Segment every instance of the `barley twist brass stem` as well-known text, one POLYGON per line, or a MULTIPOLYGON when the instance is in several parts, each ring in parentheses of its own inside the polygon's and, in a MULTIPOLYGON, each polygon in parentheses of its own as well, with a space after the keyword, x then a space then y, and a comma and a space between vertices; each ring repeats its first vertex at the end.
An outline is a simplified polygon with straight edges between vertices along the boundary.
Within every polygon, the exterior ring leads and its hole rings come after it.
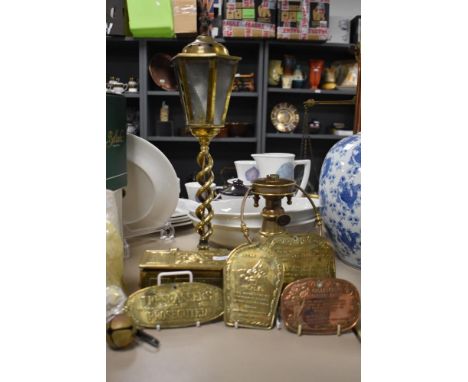
POLYGON ((210 188, 214 180, 214 175, 212 171, 213 165, 213 160, 209 152, 209 148, 208 144, 203 144, 202 142, 200 152, 197 157, 197 161, 201 169, 196 176, 196 179, 201 186, 197 191, 196 196, 201 203, 196 210, 196 215, 200 221, 197 226, 197 231, 200 236, 198 247, 200 249, 209 249, 208 242, 209 238, 213 232, 211 224, 211 221, 213 217, 213 213, 211 205, 213 198, 213 190, 210 188))

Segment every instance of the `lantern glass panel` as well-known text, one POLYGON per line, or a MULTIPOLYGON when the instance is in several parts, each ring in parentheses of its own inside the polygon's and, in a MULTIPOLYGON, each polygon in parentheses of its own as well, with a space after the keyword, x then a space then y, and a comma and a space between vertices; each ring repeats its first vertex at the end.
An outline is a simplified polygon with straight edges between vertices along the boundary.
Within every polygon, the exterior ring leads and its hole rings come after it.
POLYGON ((187 89, 189 93, 189 97, 188 98, 191 105, 192 113, 193 115, 191 119, 189 115, 187 115, 190 123, 197 124, 202 124, 206 122, 207 104, 209 81, 209 59, 198 60, 185 60, 186 67, 187 89))
POLYGON ((224 113, 227 110, 226 99, 228 95, 231 91, 233 80, 236 72, 237 66, 237 61, 228 60, 224 59, 218 59, 217 64, 216 97, 215 103, 214 122, 215 125, 224 125, 224 121, 225 117, 224 113))

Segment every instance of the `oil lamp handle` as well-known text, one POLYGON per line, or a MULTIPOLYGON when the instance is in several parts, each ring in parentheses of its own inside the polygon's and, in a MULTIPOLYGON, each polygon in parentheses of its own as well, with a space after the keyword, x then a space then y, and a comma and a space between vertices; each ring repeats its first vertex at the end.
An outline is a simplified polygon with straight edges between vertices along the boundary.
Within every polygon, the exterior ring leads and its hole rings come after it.
POLYGON ((253 187, 249 187, 244 195, 241 205, 240 222, 241 220, 241 230, 244 236, 250 245, 252 241, 249 236, 249 233, 248 228, 244 221, 244 214, 245 204, 248 197, 252 188, 253 187))
POLYGON ((300 190, 307 199, 308 199, 312 206, 314 211, 315 219, 315 226, 318 227, 319 231, 319 235, 322 236, 322 219, 320 213, 314 203, 311 197, 305 192, 306 191, 296 184, 296 188, 300 190))

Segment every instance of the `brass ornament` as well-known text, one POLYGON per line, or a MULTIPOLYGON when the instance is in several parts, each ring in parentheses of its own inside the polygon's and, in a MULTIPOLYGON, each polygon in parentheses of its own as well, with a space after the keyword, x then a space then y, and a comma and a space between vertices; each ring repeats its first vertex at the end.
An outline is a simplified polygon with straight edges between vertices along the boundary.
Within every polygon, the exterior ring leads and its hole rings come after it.
MULTIPOLYGON (((223 279, 223 269, 228 254, 227 250, 221 252, 216 249, 212 249, 201 251, 184 251, 173 248, 169 250, 146 250, 139 265, 140 269, 140 286, 143 288, 157 284, 157 277, 160 272, 187 270, 192 271, 194 282, 200 282, 222 287, 223 279)), ((171 283, 186 281, 186 277, 182 276, 170 276, 164 280, 171 283)))
POLYGON ((283 282, 284 267, 276 258, 271 250, 258 244, 245 244, 238 247, 232 251, 226 263, 224 274, 224 303, 225 307, 224 318, 225 324, 229 326, 268 329, 273 327, 276 311, 283 282))
POLYGON ((297 109, 294 105, 287 103, 280 103, 275 105, 271 113, 271 121, 276 130, 283 133, 290 133, 294 131, 297 127, 299 123, 299 114, 297 109))
POLYGON ((131 345, 134 341, 137 329, 134 322, 128 315, 124 314, 119 314, 114 317, 107 323, 106 328, 106 340, 108 344, 111 348, 115 350, 125 348, 131 345))
POLYGON ((284 286, 299 279, 310 278, 335 278, 335 255, 332 245, 322 237, 313 232, 302 234, 281 234, 273 236, 265 243, 276 255, 278 259, 284 266, 284 286))
POLYGON ((287 329, 298 334, 340 334, 350 330, 356 325, 360 317, 360 300, 359 293, 355 287, 350 282, 340 279, 322 279, 310 278, 296 281, 289 284, 284 290, 281 297, 281 316, 287 329))
POLYGON ((160 328, 174 328, 192 326, 201 324, 215 320, 221 317, 223 313, 223 293, 222 289, 211 285, 195 282, 190 283, 183 283, 165 284, 148 287, 140 290, 129 296, 126 305, 126 310, 138 326, 150 328, 155 328, 159 325, 160 328))

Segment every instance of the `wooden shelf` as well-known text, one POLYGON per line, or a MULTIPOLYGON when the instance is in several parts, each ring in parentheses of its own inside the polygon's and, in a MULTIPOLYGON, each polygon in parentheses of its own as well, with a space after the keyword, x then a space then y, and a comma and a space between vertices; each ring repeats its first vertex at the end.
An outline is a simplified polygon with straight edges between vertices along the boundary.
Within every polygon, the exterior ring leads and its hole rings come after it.
POLYGON ((268 90, 269 93, 295 94, 309 94, 338 95, 349 95, 353 96, 357 93, 355 88, 350 89, 332 90, 325 90, 319 89, 315 90, 311 89, 288 89, 269 87, 268 90))
MULTIPOLYGON (((304 136, 302 134, 286 133, 267 133, 266 136, 267 138, 286 139, 300 139, 304 136)), ((325 140, 339 140, 344 138, 347 136, 342 136, 331 134, 311 134, 308 136, 310 139, 325 140)))

